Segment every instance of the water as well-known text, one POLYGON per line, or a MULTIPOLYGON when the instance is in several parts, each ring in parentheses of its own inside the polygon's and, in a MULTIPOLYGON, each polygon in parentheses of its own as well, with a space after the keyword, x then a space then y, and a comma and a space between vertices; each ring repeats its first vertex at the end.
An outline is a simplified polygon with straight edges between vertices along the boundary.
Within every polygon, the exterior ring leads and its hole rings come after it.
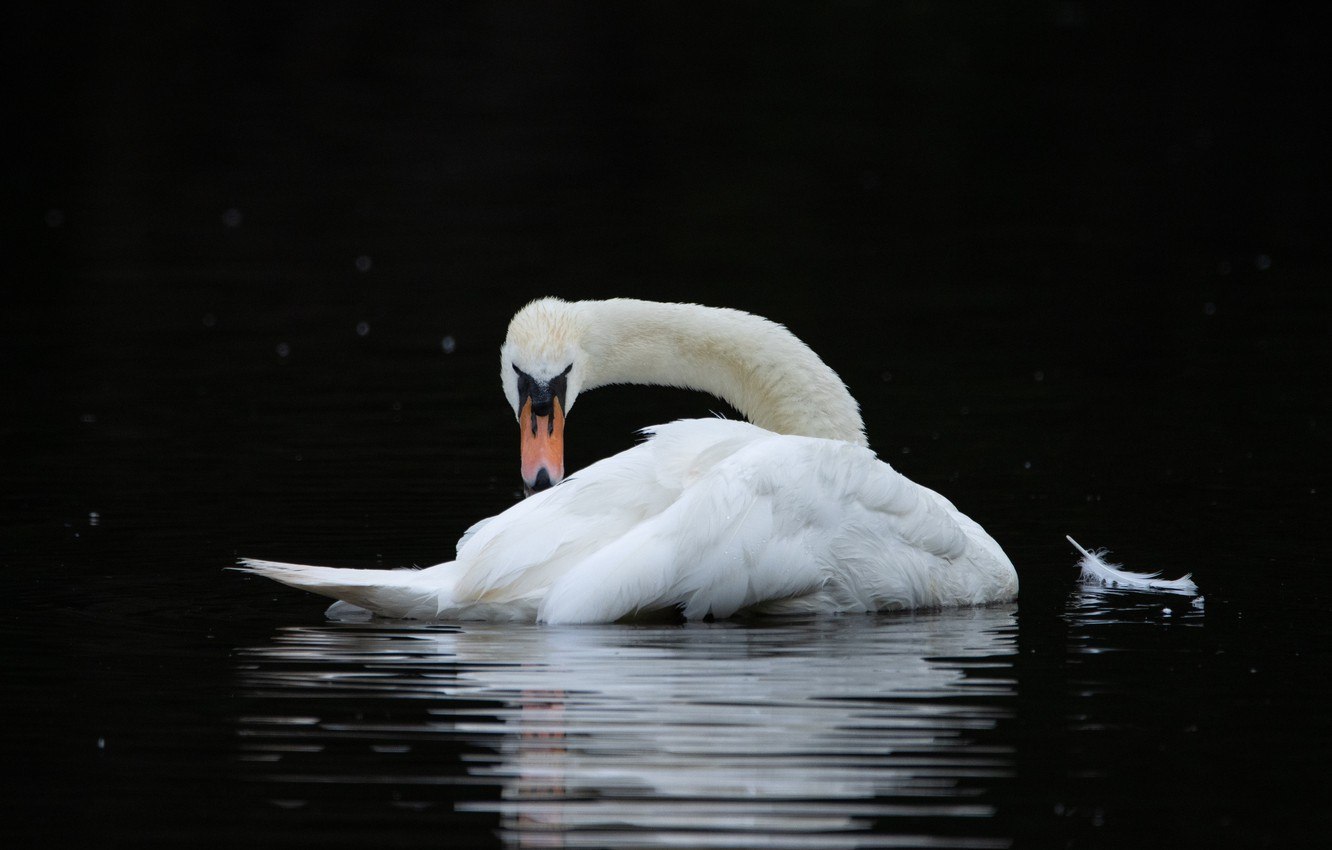
POLYGON ((859 617, 762 626, 721 624, 594 629, 525 627, 409 628, 319 626, 284 629, 264 645, 243 649, 238 674, 246 695, 270 713, 240 717, 236 728, 255 780, 287 805, 320 805, 322 785, 353 784, 378 806, 456 813, 460 828, 483 829, 498 815, 500 840, 512 846, 897 846, 904 842, 950 843, 921 835, 959 833, 962 846, 992 846, 1000 842, 969 836, 965 822, 993 816, 985 785, 1013 773, 1012 750, 983 741, 1009 714, 1015 612, 1008 609, 903 618, 890 627, 859 617), (369 699, 387 708, 370 718, 339 705, 369 699), (895 835, 874 835, 874 826, 900 823, 895 835), (480 799, 457 800, 458 785, 480 799))
MULTIPOLYGON (((1328 818, 1304 773, 1332 750, 1320 708, 1328 659, 1327 584, 1320 573, 1321 476, 1299 376, 1267 384, 1267 368, 1230 355, 1234 348, 1281 345, 1262 322, 1232 324, 1205 352, 1121 375, 1090 371, 1076 346, 1040 357, 1046 379, 978 357, 933 363, 936 348, 879 358, 851 378, 881 454, 977 516, 1012 553, 1023 583, 1017 606, 876 617, 571 628, 327 622, 322 600, 223 569, 239 554, 343 564, 418 565, 443 559, 465 526, 518 498, 513 423, 494 381, 496 328, 457 326, 458 350, 443 352, 432 315, 381 321, 363 338, 348 317, 410 297, 388 286, 350 307, 334 300, 307 308, 308 327, 292 328, 259 297, 250 309, 216 307, 205 287, 142 284, 143 316, 129 327, 31 325, 29 350, 51 354, 5 442, 7 760, 22 779, 6 829, 21 838, 96 840, 115 846, 252 843, 262 846, 466 846, 931 847, 1317 844, 1328 818), (1080 586, 1067 532, 1136 568, 1195 574, 1202 598, 1080 586), (1215 385, 1234 382, 1246 399, 1289 397, 1295 412, 1211 396, 1215 385), (1230 420, 1171 430, 1187 410, 1227 410, 1230 420), (178 321, 149 309, 155 299, 177 304, 178 321), (279 359, 271 341, 281 335, 292 354, 279 359)), ((576 464, 632 442, 632 426, 710 409, 706 398, 645 388, 602 390, 583 398, 568 427, 576 464)), ((74 289, 95 302, 104 282, 74 289)), ((854 361, 858 343, 833 354, 854 361)))
MULTIPOLYGON (((1129 17, 1067 2, 998 17, 931 4, 849 6, 823 16, 777 9, 757 32, 747 6, 701 20, 659 5, 560 15, 485 4, 428 11, 181 11, 152 21, 108 9, 78 21, 32 9, 7 53, 41 78, 20 88, 11 252, 0 317, 5 406, 0 422, 0 566, 6 579, 4 757, 11 783, 0 831, 12 844, 142 846, 943 847, 1320 846, 1331 824, 1318 777, 1332 750, 1325 719, 1329 592, 1326 573, 1328 261, 1316 243, 1309 186, 1322 185, 1303 81, 1323 59, 1299 21, 1129 17), (237 556, 382 567, 443 561, 465 527, 518 499, 516 437, 495 376, 505 322, 526 299, 545 294, 690 300, 749 309, 786 323, 846 378, 880 455, 981 522, 1014 558, 1023 587, 1016 606, 888 616, 569 628, 327 621, 322 600, 227 570, 237 556), (1066 533, 1135 569, 1194 574, 1202 599, 1080 586, 1066 533)), ((661 388, 605 388, 582 398, 568 423, 570 469, 632 445, 637 427, 719 409, 711 399, 661 388)))

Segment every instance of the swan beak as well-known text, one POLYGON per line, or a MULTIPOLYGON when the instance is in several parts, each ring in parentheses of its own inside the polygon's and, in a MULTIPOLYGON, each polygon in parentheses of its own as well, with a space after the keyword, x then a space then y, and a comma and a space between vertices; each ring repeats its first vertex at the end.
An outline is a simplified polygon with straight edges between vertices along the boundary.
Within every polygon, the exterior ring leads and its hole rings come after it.
POLYGON ((532 410, 532 400, 530 396, 524 403, 519 418, 521 455, 521 473, 528 495, 547 489, 559 483, 564 477, 563 448, 564 418, 561 401, 558 397, 551 400, 549 415, 535 415, 532 410))

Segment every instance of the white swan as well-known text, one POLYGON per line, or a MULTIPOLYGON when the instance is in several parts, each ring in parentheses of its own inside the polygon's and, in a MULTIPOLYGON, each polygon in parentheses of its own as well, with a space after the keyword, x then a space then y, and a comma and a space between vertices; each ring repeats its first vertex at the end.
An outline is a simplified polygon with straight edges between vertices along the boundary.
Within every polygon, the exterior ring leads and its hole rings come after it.
POLYGON ((458 544, 456 560, 419 570, 339 569, 244 559, 241 568, 390 617, 461 620, 533 620, 552 623, 602 623, 652 612, 678 610, 688 619, 755 613, 862 612, 1011 601, 1017 595, 1017 573, 1001 548, 982 528, 938 494, 907 479, 868 450, 858 406, 836 374, 782 325, 735 310, 629 300, 570 302, 549 298, 532 302, 514 316, 501 351, 501 380, 522 434, 522 476, 535 495, 468 530, 458 544), (719 419, 683 420, 649 429, 650 440, 583 469, 561 484, 564 415, 584 390, 618 382, 702 389, 726 400, 754 424, 719 419))

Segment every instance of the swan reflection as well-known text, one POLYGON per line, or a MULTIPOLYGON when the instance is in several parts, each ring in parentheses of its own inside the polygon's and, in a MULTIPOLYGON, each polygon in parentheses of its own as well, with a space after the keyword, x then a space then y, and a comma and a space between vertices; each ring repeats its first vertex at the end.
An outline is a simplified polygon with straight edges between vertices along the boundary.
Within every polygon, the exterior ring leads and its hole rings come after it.
POLYGON ((985 733, 1010 715, 1016 630, 1013 606, 901 616, 825 618, 798 623, 655 625, 565 628, 483 625, 454 628, 371 623, 290 628, 241 655, 239 677, 247 698, 264 707, 239 721, 243 751, 255 760, 258 780, 327 788, 331 784, 469 786, 471 793, 453 795, 455 811, 499 817, 501 839, 509 846, 761 846, 840 847, 891 846, 1006 846, 993 825, 986 787, 1011 775, 1011 753, 985 733), (419 758, 407 768, 392 759, 429 742, 448 742, 462 756, 423 767, 419 758), (349 763, 336 752, 353 739, 371 752, 349 763))

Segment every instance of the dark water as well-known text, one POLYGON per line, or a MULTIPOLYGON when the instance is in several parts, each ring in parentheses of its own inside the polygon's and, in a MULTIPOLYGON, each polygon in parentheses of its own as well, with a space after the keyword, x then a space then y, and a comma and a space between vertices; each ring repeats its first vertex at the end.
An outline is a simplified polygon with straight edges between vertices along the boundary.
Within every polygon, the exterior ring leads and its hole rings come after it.
MULTIPOLYGON (((1327 395, 1330 270, 1317 206, 1329 186, 1312 84, 1326 63, 1308 22, 1243 7, 1153 18, 1081 3, 1030 4, 1001 14, 986 4, 765 6, 179 6, 147 13, 14 7, 4 34, 14 78, 7 277, 0 316, 6 404, 0 422, 0 559, 6 586, 4 759, 10 786, 0 833, 27 845, 180 846, 933 847, 1316 846, 1332 825, 1320 776, 1328 758, 1327 395), (519 487, 513 422, 494 379, 506 318, 529 297, 685 299, 750 309, 788 324, 848 380, 880 456, 953 500, 1004 544, 1021 573, 1016 606, 878 617, 576 628, 328 622, 320 600, 224 570, 239 555, 343 565, 437 563, 471 522, 511 505, 519 487), (1065 533, 1139 568, 1194 573, 1203 598, 1107 592, 1079 586, 1065 533)), ((616 387, 585 396, 568 423, 571 469, 633 444, 635 428, 720 407, 688 392, 616 387)))

